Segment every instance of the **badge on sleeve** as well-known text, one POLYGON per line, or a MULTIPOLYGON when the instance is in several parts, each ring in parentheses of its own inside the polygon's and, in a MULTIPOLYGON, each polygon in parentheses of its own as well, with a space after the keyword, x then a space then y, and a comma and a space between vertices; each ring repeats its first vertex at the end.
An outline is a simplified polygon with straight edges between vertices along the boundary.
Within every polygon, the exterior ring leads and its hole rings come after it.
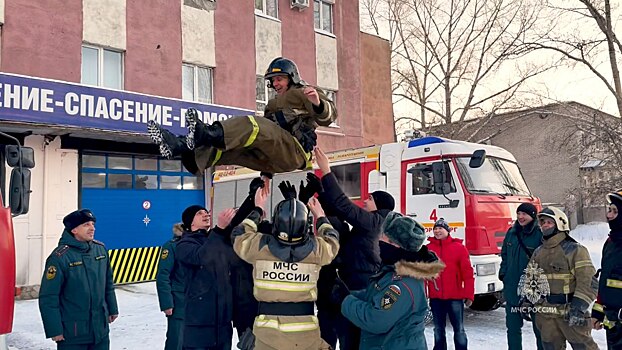
POLYGON ((169 254, 169 250, 167 249, 163 249, 161 255, 161 259, 163 260, 167 259, 167 258, 169 254))
POLYGON ((56 277, 57 269, 55 266, 49 266, 46 272, 46 278, 49 280, 51 280, 55 278, 56 277))
POLYGON ((396 302, 399 296, 392 290, 388 289, 384 294, 381 301, 381 308, 384 310, 389 310, 396 302))

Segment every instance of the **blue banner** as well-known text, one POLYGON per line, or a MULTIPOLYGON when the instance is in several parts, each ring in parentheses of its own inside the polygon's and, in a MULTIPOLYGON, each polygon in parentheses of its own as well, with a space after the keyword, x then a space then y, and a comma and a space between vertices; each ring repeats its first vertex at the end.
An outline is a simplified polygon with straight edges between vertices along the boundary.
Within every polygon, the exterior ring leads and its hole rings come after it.
POLYGON ((185 133, 185 111, 191 107, 198 110, 204 122, 210 124, 216 121, 227 119, 233 116, 254 114, 254 111, 153 96, 70 83, 10 74, 0 73, 0 120, 6 120, 103 129, 108 130, 146 133, 146 121, 153 119, 176 134, 185 133))

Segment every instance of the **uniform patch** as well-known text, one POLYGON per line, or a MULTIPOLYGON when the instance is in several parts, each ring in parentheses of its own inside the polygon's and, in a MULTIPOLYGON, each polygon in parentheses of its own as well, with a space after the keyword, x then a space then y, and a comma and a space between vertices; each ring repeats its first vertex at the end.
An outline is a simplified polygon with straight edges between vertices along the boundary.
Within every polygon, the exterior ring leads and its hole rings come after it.
POLYGON ((169 255, 169 250, 167 249, 163 249, 161 255, 161 260, 166 260, 169 255))
POLYGON ((389 290, 396 294, 398 296, 402 295, 401 294, 401 290, 399 286, 395 285, 391 285, 387 288, 389 288, 389 290))
POLYGON ((97 260, 105 259, 106 257, 106 255, 101 255, 94 258, 97 260))
POLYGON ((56 277, 57 269, 55 266, 49 266, 46 272, 46 278, 49 280, 51 280, 55 278, 56 277))
POLYGON ((387 290, 384 294, 381 301, 381 305, 382 309, 387 310, 391 308, 394 305, 398 298, 398 295, 397 295, 390 290, 387 290))
POLYGON ((71 267, 82 265, 83 265, 83 262, 81 261, 75 261, 77 262, 72 262, 68 265, 71 267))

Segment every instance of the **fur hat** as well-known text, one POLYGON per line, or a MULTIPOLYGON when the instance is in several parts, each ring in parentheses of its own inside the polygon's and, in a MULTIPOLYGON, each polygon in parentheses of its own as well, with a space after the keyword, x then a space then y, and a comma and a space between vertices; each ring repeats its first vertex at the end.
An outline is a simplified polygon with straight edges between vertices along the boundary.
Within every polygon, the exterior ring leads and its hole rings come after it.
POLYGON ((371 193, 371 195, 378 210, 379 209, 394 210, 395 206, 395 202, 393 197, 388 193, 384 191, 378 190, 371 193))
POLYGON ((535 220, 536 220, 537 209, 533 204, 529 203, 526 202, 519 205, 516 211, 518 214, 518 212, 522 212, 527 214, 535 220))
POLYGON ((191 230, 191 225, 194 218, 197 212, 203 210, 207 211, 207 209, 199 205, 192 205, 185 209, 182 214, 182 219, 183 225, 186 230, 191 230))
POLYGON ((412 219, 395 212, 390 212, 387 216, 383 225, 383 232, 391 241, 407 251, 416 252, 420 250, 426 238, 425 229, 419 223, 412 219))
POLYGON ((87 209, 81 209, 70 213, 64 217, 63 222, 64 225, 67 230, 70 231, 76 227, 89 221, 96 222, 96 219, 91 210, 87 209))
POLYGON ((433 228, 440 227, 446 230, 448 233, 451 232, 450 226, 449 225, 445 220, 444 218, 439 218, 435 223, 433 227, 433 228))

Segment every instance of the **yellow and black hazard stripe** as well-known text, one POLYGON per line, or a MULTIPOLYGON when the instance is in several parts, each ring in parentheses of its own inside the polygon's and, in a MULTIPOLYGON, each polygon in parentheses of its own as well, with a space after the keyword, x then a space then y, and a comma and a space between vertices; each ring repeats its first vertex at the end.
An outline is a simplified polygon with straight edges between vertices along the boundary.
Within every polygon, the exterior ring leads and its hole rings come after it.
POLYGON ((113 280, 115 284, 122 284, 155 280, 161 247, 145 247, 141 248, 115 249, 109 251, 111 265, 113 273, 113 280))

